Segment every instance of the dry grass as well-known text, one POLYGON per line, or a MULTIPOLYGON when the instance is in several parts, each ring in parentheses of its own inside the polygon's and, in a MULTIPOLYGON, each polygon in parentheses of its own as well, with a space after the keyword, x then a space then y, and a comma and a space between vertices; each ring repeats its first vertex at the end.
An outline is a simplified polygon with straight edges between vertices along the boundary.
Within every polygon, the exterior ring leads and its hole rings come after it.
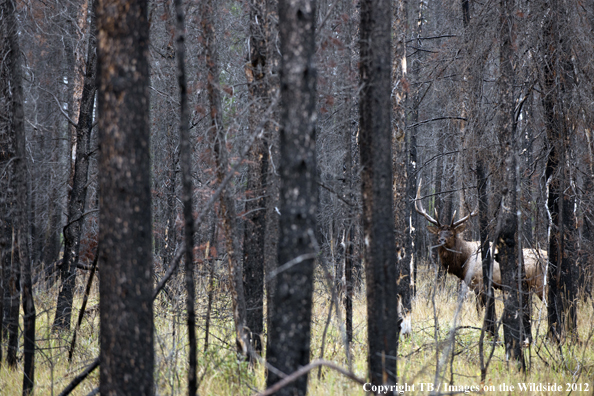
MULTIPOLYGON (((565 384, 588 384, 589 392, 573 392, 580 394, 592 394, 594 375, 594 312, 591 302, 579 304, 579 344, 565 343, 559 347, 547 340, 545 313, 539 300, 535 298, 533 330, 534 344, 527 350, 529 370, 525 377, 504 359, 504 346, 496 345, 484 385, 480 382, 479 353, 480 320, 477 314, 473 298, 466 298, 461 305, 456 335, 453 364, 450 353, 444 356, 457 303, 456 282, 449 277, 444 290, 436 290, 433 272, 428 271, 421 274, 417 296, 413 303, 413 335, 400 343, 398 366, 400 381, 414 387, 412 394, 421 394, 420 383, 433 383, 436 375, 436 360, 445 362, 440 379, 446 387, 452 379, 455 387, 475 387, 492 386, 494 390, 487 394, 517 394, 518 383, 560 384, 564 392, 545 391, 524 393, 537 395, 568 394, 565 384), (514 392, 499 390, 503 383, 515 386, 514 392), (437 317, 437 333, 435 327, 437 317)), ((213 305, 213 320, 208 351, 204 352, 204 317, 206 302, 203 285, 199 285, 199 349, 200 395, 251 395, 265 386, 264 369, 260 366, 253 370, 237 360, 231 340, 233 331, 229 300, 222 289, 213 305)), ((70 366, 67 361, 67 351, 71 335, 57 337, 49 333, 56 293, 55 289, 36 296, 38 351, 36 355, 36 395, 56 395, 99 353, 98 338, 99 317, 96 311, 86 315, 78 340, 74 361, 70 366)), ((155 380, 158 395, 183 395, 186 391, 186 333, 183 312, 183 299, 171 300, 160 297, 155 305, 155 380)), ((361 386, 330 369, 322 368, 319 379, 317 370, 310 372, 309 395, 343 395, 364 394, 361 386)), ((364 293, 358 291, 354 305, 354 339, 351 348, 353 358, 352 369, 357 376, 364 378, 366 374, 366 310, 364 293)), ((314 299, 314 311, 312 335, 312 359, 320 357, 321 338, 329 308, 329 295, 324 285, 317 283, 314 299)), ((348 368, 339 320, 334 314, 327 333, 324 358, 348 368)), ((0 368, 0 395, 20 395, 22 383, 22 361, 17 371, 0 368)), ((99 384, 98 369, 76 389, 73 395, 86 395, 99 384)), ((88 307, 94 307, 98 303, 96 291, 88 307)), ((493 345, 492 340, 486 340, 485 348, 489 353, 493 345)), ((500 300, 496 308, 499 315, 503 309, 500 300)))

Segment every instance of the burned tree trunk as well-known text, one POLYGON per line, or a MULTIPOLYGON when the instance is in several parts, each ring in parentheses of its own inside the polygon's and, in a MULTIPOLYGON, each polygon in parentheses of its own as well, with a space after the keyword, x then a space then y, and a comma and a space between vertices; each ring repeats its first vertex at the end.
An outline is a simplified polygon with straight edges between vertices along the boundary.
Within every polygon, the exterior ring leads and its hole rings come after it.
MULTIPOLYGON (((295 1, 279 0, 280 47, 282 56, 281 66, 280 171, 281 182, 280 193, 280 224, 278 248, 278 268, 275 273, 268 273, 269 278, 275 276, 277 282, 267 348, 268 363, 287 375, 310 362, 310 326, 312 307, 314 259, 316 255, 314 237, 318 199, 318 188, 316 182, 315 131, 316 72, 313 62, 315 51, 315 3, 310 0, 299 0, 295 1)), ((307 376, 302 376, 296 381, 278 391, 277 395, 305 395, 307 391, 307 376)), ((267 386, 271 386, 283 378, 277 372, 268 370, 267 386)))
POLYGON ((355 280, 355 265, 354 240, 357 215, 355 204, 355 192, 356 184, 354 180, 355 168, 353 158, 353 151, 355 147, 352 140, 356 130, 355 110, 356 98, 354 96, 355 76, 351 54, 353 39, 353 33, 356 22, 353 11, 353 2, 345 1, 341 3, 342 8, 341 12, 349 16, 342 31, 341 39, 345 41, 345 49, 346 61, 342 66, 344 75, 348 76, 347 87, 344 92, 344 108, 342 117, 345 153, 343 165, 343 173, 344 177, 342 190, 343 200, 352 204, 345 206, 347 213, 347 219, 344 224, 344 276, 345 280, 344 289, 345 333, 350 356, 350 346, 353 340, 353 303, 355 280))
MULTIPOLYGON (((9 274, 7 287, 10 300, 7 321, 9 337, 7 360, 9 367, 16 368, 17 363, 19 308, 19 288, 22 293, 22 299, 24 319, 24 340, 23 395, 31 395, 34 383, 35 321, 36 315, 33 297, 31 271, 29 214, 31 205, 30 182, 26 146, 23 83, 18 27, 16 15, 16 1, 8 0, 0 8, 0 12, 4 17, 3 30, 0 38, 7 44, 7 53, 4 54, 8 64, 8 81, 11 89, 5 89, 3 99, 9 107, 9 121, 3 129, 1 164, 6 167, 14 160, 14 164, 7 171, 4 185, 8 194, 5 208, 13 220, 4 226, 10 225, 10 252, 5 251, 8 244, 3 245, 3 256, 8 256, 10 261, 9 274)), ((3 266, 8 263, 8 259, 3 259, 3 266)))
POLYGON ((22 76, 15 1, 9 0, 0 5, 0 10, 6 17, 0 27, 2 31, 3 56, 2 75, 6 80, 2 94, 8 118, 2 118, 5 123, 2 132, 1 163, 6 169, 2 176, 5 198, 3 218, 3 240, 2 263, 4 275, 3 283, 4 293, 4 312, 0 314, 4 316, 4 326, 1 330, 8 339, 6 361, 9 368, 16 368, 19 343, 19 309, 21 293, 21 276, 22 265, 28 263, 28 250, 21 251, 28 248, 26 237, 27 225, 26 207, 27 191, 26 182, 28 178, 25 141, 22 76))
POLYGON ((76 279, 76 270, 79 259, 80 240, 83 226, 87 192, 86 190, 88 177, 91 134, 93 119, 93 111, 96 87, 96 53, 95 20, 94 14, 91 9, 91 22, 90 26, 86 68, 80 111, 76 128, 76 158, 71 177, 72 185, 68 207, 68 214, 67 223, 64 229, 64 255, 60 269, 61 286, 57 301, 57 307, 53 324, 53 330, 70 330, 74 290, 76 279))
POLYGON ((477 158, 477 177, 479 210, 479 221, 481 252, 481 259, 483 274, 483 279, 484 291, 481 296, 486 309, 483 326, 485 330, 492 337, 496 337, 496 325, 495 304, 493 284, 493 262, 491 254, 489 251, 488 228, 489 218, 488 207, 487 184, 487 179, 485 165, 482 158, 477 158))
POLYGON ((397 253, 397 293, 400 297, 406 315, 411 309, 411 278, 412 274, 410 268, 412 253, 412 240, 410 219, 412 206, 409 194, 412 186, 413 195, 416 184, 411 186, 409 182, 409 174, 410 166, 408 150, 409 146, 407 141, 410 137, 406 127, 406 112, 407 90, 406 49, 407 15, 404 1, 395 1, 393 10, 392 29, 396 41, 392 58, 392 71, 393 77, 398 83, 392 94, 392 107, 395 118, 392 122, 392 154, 393 182, 392 187, 394 211, 395 246, 397 253))
MULTIPOLYGON (((278 212, 280 187, 280 176, 276 170, 280 162, 279 133, 279 121, 280 113, 279 106, 275 105, 271 110, 271 119, 266 122, 266 129, 269 139, 268 159, 270 164, 266 179, 266 191, 268 195, 268 200, 266 208, 266 216, 264 252, 266 283, 266 325, 269 330, 272 326, 274 303, 276 295, 276 277, 268 276, 278 269, 278 241, 280 217, 278 212)), ((278 0, 266 0, 265 29, 266 29, 267 59, 266 66, 268 98, 279 98, 280 86, 279 76, 280 72, 280 55, 278 49, 280 47, 278 25, 278 0)), ((271 349, 266 347, 266 361, 270 358, 271 349)), ((270 344, 270 337, 266 343, 270 344)))
POLYGON ((100 394, 105 395, 120 394, 146 396, 154 395, 153 300, 152 210, 150 182, 149 77, 148 48, 149 37, 148 2, 144 0, 128 0, 115 4, 105 0, 96 0, 95 7, 98 31, 97 66, 98 90, 99 139, 101 143, 99 157, 100 224, 99 233, 99 267, 101 271, 100 294, 100 339, 101 351, 100 394))
POLYGON ((360 113, 360 140, 359 144, 362 170, 363 229, 365 244, 364 252, 367 290, 368 334, 369 353, 368 358, 368 374, 371 384, 396 383, 396 361, 400 320, 397 313, 396 270, 396 259, 394 245, 394 223, 392 193, 391 120, 390 92, 391 82, 391 3, 386 0, 363 0, 361 4, 360 47, 360 76, 362 86, 359 99, 360 113))
POLYGON ((524 270, 522 260, 521 238, 519 236, 519 219, 517 213, 519 190, 519 175, 517 126, 516 121, 514 103, 514 62, 513 41, 514 27, 513 14, 514 4, 513 0, 500 0, 500 30, 501 34, 499 38, 500 60, 499 92, 500 98, 500 161, 505 173, 502 182, 503 191, 499 217, 496 244, 502 279, 502 287, 504 294, 504 308, 502 321, 503 325, 506 356, 517 363, 520 370, 526 371, 522 348, 522 343, 525 338, 522 301, 523 295, 522 290, 528 290, 523 287, 524 270))
POLYGON ((187 324, 189 349, 188 354, 188 396, 196 395, 198 385, 197 380, 197 353, 195 301, 194 263, 194 242, 195 228, 193 214, 192 145, 189 129, 189 116, 188 93, 186 77, 186 67, 185 63, 186 47, 185 43, 186 37, 185 18, 181 0, 174 0, 176 15, 176 42, 177 74, 180 93, 180 119, 179 123, 180 143, 180 162, 182 185, 182 196, 184 219, 185 273, 187 324))
POLYGON ((246 324, 249 334, 250 344, 256 353, 261 354, 263 349, 261 339, 264 329, 264 278, 266 207, 268 201, 266 179, 268 171, 268 154, 267 149, 269 138, 269 130, 260 126, 262 121, 267 124, 263 119, 269 100, 267 53, 265 10, 265 0, 251 0, 250 5, 250 49, 249 60, 245 67, 245 71, 249 88, 250 112, 249 120, 251 133, 256 133, 256 128, 263 128, 259 133, 260 137, 255 141, 249 153, 247 174, 246 213, 246 220, 244 238, 243 264, 244 276, 244 287, 246 303, 246 324))
POLYGON ((545 60, 543 70, 543 84, 546 93, 543 98, 543 104, 549 152, 545 173, 549 187, 547 205, 551 219, 548 257, 549 261, 547 278, 549 282, 548 297, 548 316, 549 336, 559 341, 566 332, 577 338, 577 274, 576 261, 572 254, 576 251, 575 244, 573 207, 574 195, 572 191, 568 163, 571 129, 569 113, 568 93, 573 81, 573 69, 568 48, 561 31, 562 19, 565 13, 558 1, 553 1, 543 27, 543 36, 545 40, 545 52, 541 55, 545 60))
POLYGON ((17 212, 15 216, 16 224, 14 225, 16 232, 14 257, 13 265, 20 265, 22 278, 21 278, 23 318, 23 350, 24 354, 23 381, 23 396, 32 394, 34 383, 35 330, 36 314, 33 295, 31 254, 29 249, 30 243, 29 215, 31 206, 30 175, 27 157, 25 127, 23 80, 21 68, 21 52, 18 40, 17 20, 15 15, 16 9, 16 3, 9 0, 7 16, 9 28, 10 54, 13 111, 12 118, 12 129, 15 135, 16 173, 16 194, 18 198, 15 208, 17 212))

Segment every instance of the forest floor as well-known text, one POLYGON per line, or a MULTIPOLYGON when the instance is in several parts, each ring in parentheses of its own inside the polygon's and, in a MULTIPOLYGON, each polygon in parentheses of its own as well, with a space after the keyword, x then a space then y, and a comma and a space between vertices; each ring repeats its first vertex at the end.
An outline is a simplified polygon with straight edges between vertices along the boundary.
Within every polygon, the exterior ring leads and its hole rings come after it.
MULTIPOLYGON (((457 305, 457 282, 449 276, 443 289, 437 288, 433 270, 420 271, 417 295, 413 302, 412 336, 402 339, 399 347, 398 372, 401 385, 409 385, 405 394, 427 394, 435 379, 437 361, 443 366, 441 392, 470 392, 488 387, 484 394, 520 394, 541 395, 594 394, 594 312, 591 301, 579 303, 578 312, 579 342, 564 341, 560 347, 546 338, 546 309, 537 297, 533 297, 533 345, 525 351, 529 368, 525 375, 517 371, 514 364, 506 362, 502 343, 497 343, 483 384, 481 380, 479 344, 481 321, 477 314, 474 297, 465 298, 459 310, 454 352, 450 348, 449 335, 457 305)), ((230 301, 222 288, 213 302, 208 350, 204 353, 206 295, 198 293, 199 381, 199 395, 253 395, 264 388, 265 382, 263 365, 250 369, 247 364, 236 359, 230 301)), ((56 395, 99 354, 99 317, 97 291, 95 287, 79 333, 72 363, 68 364, 68 350, 72 334, 51 335, 50 329, 57 292, 54 288, 36 295, 37 323, 37 344, 35 378, 35 395, 56 395)), ((175 300, 160 296, 155 304, 155 378, 157 395, 186 395, 186 359, 187 345, 183 297, 175 300)), ((328 368, 314 369, 309 375, 309 395, 364 395, 361 385, 328 368)), ((367 353, 366 332, 366 307, 364 291, 358 291, 355 296, 353 317, 352 370, 359 378, 365 378, 367 353)), ((323 335, 330 305, 330 294, 325 284, 317 282, 314 300, 312 339, 312 359, 320 358, 323 335)), ((334 310, 326 336, 323 358, 348 369, 341 329, 345 312, 341 310, 339 319, 334 310)), ((22 377, 22 360, 17 370, 10 370, 4 366, 0 368, 0 395, 21 395, 22 377)), ((98 386, 99 372, 98 368, 76 388, 72 395, 86 395, 98 386)), ((493 348, 493 340, 485 339, 485 354, 487 358, 493 348)), ((502 304, 499 300, 496 307, 498 316, 502 311, 502 304)), ((80 307, 81 296, 75 300, 75 307, 80 307)), ((78 314, 75 310, 74 323, 78 314)))

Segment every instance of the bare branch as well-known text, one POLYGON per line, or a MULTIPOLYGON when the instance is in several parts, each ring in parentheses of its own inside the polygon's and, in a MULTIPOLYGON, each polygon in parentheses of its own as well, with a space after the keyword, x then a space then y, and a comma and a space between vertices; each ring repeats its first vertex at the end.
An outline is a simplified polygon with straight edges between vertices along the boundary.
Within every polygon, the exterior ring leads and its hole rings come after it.
POLYGON ((58 98, 51 92, 39 86, 38 89, 40 89, 51 95, 52 95, 56 102, 60 111, 70 124, 77 128, 78 124, 72 120, 64 110, 58 98))
POLYGON ((407 126, 407 128, 414 128, 420 125, 425 124, 431 122, 442 120, 458 120, 467 121, 467 118, 463 117, 455 116, 444 116, 442 117, 438 117, 421 121, 407 126))
POLYGON ((100 362, 100 358, 98 356, 86 369, 73 379, 63 391, 58 396, 65 396, 70 394, 81 382, 99 366, 100 362))
POLYGON ((287 376, 264 391, 255 395, 256 396, 268 396, 273 394, 281 389, 285 386, 293 382, 313 369, 319 366, 325 366, 337 371, 345 376, 362 385, 363 385, 367 382, 363 379, 358 377, 352 372, 348 371, 332 362, 324 360, 318 359, 313 361, 309 364, 300 368, 300 369, 287 376))
POLYGON ((178 249, 173 259, 167 272, 159 282, 159 283, 153 292, 153 300, 155 299, 168 280, 172 275, 177 267, 186 249, 182 246, 182 247, 178 249))

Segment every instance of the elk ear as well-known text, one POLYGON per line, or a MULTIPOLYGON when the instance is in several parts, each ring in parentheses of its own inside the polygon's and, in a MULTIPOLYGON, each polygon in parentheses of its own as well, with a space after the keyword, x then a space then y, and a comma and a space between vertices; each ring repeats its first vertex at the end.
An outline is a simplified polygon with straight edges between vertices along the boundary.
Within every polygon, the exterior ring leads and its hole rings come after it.
POLYGON ((466 223, 463 223, 459 225, 454 229, 454 231, 456 234, 463 232, 466 228, 466 223))
POLYGON ((437 235, 439 232, 439 228, 437 227, 428 225, 427 227, 430 233, 433 234, 437 235))

